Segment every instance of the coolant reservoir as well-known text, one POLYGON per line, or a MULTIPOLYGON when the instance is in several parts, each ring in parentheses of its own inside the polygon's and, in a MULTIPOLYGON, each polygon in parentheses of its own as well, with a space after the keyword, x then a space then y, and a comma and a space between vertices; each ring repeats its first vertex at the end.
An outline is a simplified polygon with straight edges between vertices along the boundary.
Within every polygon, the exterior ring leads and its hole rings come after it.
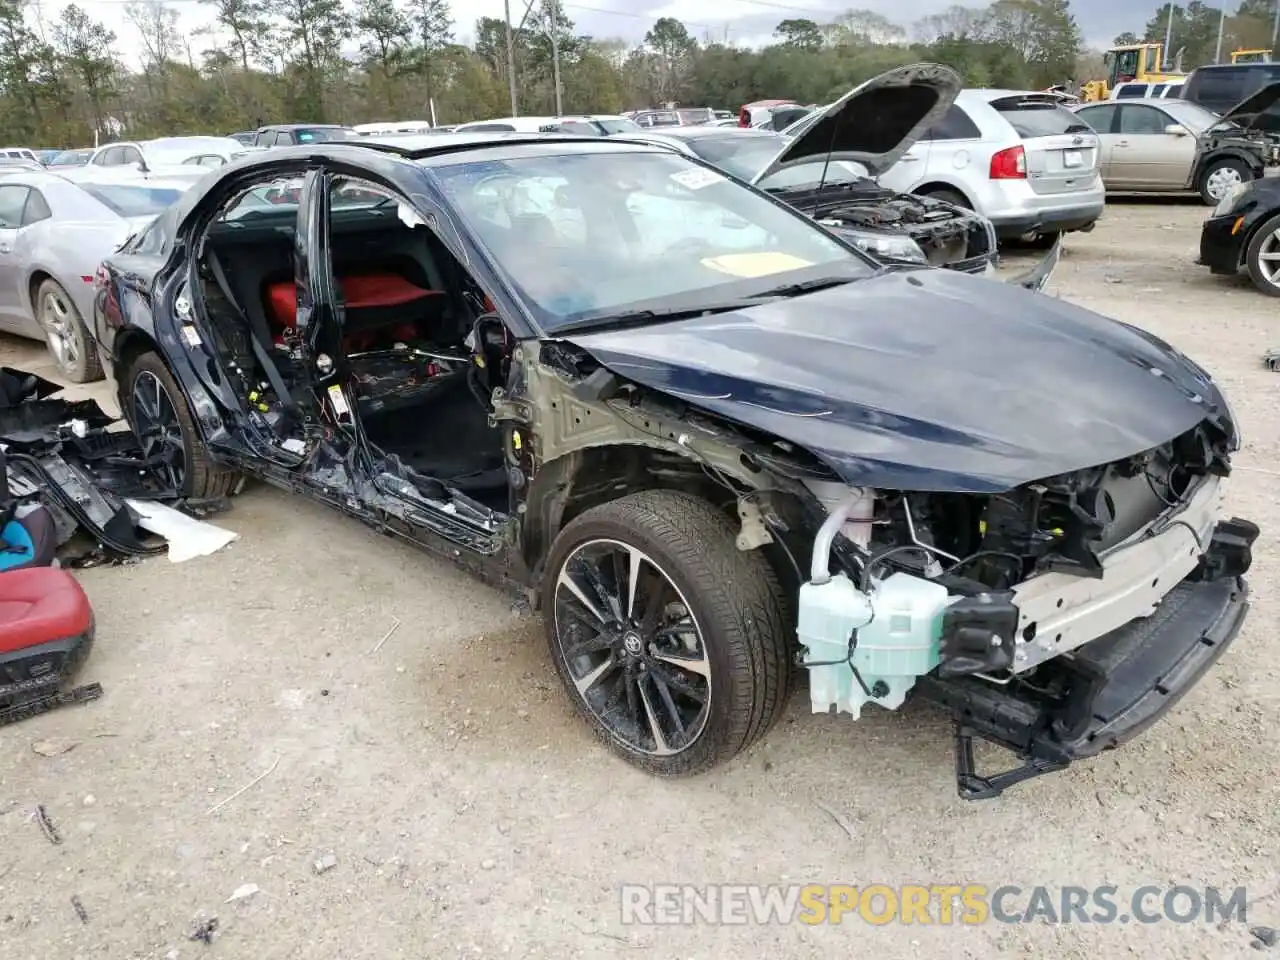
POLYGON ((900 572, 874 583, 870 593, 863 593, 842 573, 825 583, 800 586, 798 630, 800 640, 806 649, 805 663, 828 663, 809 667, 811 706, 814 713, 847 712, 858 720, 863 704, 870 700, 890 710, 900 707, 917 677, 929 672, 939 663, 941 628, 945 611, 952 599, 945 587, 931 581, 900 572), (857 641, 851 664, 847 663, 849 635, 857 629, 857 641), (854 676, 854 666, 872 695, 868 696, 854 676))

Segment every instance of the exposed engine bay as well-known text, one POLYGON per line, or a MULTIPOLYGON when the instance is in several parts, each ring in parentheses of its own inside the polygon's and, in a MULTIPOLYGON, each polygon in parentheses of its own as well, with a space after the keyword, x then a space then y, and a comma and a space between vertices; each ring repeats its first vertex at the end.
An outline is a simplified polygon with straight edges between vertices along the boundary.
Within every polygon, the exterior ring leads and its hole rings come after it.
POLYGON ((983 273, 997 261, 997 243, 994 231, 989 221, 975 213, 934 198, 894 193, 868 180, 826 186, 812 190, 775 191, 779 198, 798 208, 863 249, 885 260, 924 264, 972 273, 983 273), (894 243, 894 236, 904 239, 894 243))
POLYGON ((856 720, 866 702, 897 709, 913 689, 966 717, 969 726, 957 744, 961 793, 984 797, 1113 743, 1106 738, 1109 726, 1137 722, 1151 697, 1162 699, 1159 683, 1166 670, 1206 663, 1214 642, 1176 646, 1159 635, 1158 627, 1179 605, 1202 602, 1193 585, 1217 582, 1224 607, 1234 596, 1232 584, 1249 567, 1257 526, 1239 519, 1218 522, 1222 480, 1229 471, 1229 438, 1204 423, 1169 443, 1121 461, 1044 480, 999 495, 921 494, 853 489, 834 482, 808 484, 831 512, 815 540, 810 580, 800 587, 799 632, 810 674, 813 712, 849 712, 856 720), (975 732, 1029 757, 1027 765, 991 779, 976 775, 969 738, 975 732), (1117 666, 1167 658, 1150 689, 1117 666))

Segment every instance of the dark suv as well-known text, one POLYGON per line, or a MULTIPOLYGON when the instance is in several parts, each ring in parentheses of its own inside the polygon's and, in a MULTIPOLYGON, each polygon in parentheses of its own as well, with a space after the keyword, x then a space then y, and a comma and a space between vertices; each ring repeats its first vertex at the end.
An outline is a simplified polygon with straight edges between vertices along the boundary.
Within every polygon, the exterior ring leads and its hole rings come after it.
POLYGON ((1201 66, 1191 73, 1181 90, 1181 98, 1198 104, 1219 114, 1224 113, 1268 84, 1280 80, 1280 63, 1253 63, 1249 64, 1225 64, 1201 66))

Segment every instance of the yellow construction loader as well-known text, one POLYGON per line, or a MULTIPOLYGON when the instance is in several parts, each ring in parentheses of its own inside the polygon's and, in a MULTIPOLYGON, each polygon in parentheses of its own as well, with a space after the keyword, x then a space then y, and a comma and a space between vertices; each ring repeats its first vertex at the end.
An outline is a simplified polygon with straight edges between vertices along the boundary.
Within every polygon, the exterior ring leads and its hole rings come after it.
POLYGON ((1231 64, 1248 63, 1264 63, 1272 61, 1272 49, 1238 49, 1231 53, 1231 64))
POLYGON ((1133 81, 1151 83, 1165 82, 1186 76, 1186 72, 1181 69, 1181 50, 1178 55, 1176 64, 1171 67, 1164 62, 1164 51, 1162 43, 1141 43, 1114 47, 1103 54, 1108 74, 1106 79, 1088 81, 1081 86, 1081 98, 1088 102, 1108 99, 1111 91, 1119 84, 1133 81))

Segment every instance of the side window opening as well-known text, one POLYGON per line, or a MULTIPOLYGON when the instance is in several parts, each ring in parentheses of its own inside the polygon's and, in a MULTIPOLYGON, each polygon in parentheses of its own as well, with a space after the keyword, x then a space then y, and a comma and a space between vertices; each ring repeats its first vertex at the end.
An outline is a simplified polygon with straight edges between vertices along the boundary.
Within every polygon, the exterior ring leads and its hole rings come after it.
MULTIPOLYGON (((330 267, 340 306, 342 348, 350 373, 349 390, 365 435, 376 450, 386 456, 386 468, 427 495, 441 481, 499 513, 509 507, 509 494, 501 431, 489 425, 492 391, 504 384, 512 339, 502 321, 493 315, 488 296, 423 217, 401 197, 380 185, 357 179, 335 178, 331 183, 329 225, 330 267)), ((514 215, 538 216, 549 202, 547 195, 525 197, 514 215)))
MULTIPOLYGON (((207 230, 199 270, 200 292, 217 347, 237 368, 249 372, 238 388, 268 423, 289 424, 282 395, 310 405, 335 431, 348 431, 357 416, 366 439, 396 483, 433 500, 446 499, 441 483, 500 513, 510 506, 501 431, 489 426, 492 390, 504 383, 512 337, 494 313, 489 297, 433 230, 428 220, 386 187, 360 179, 335 177, 329 181, 327 262, 317 267, 331 273, 335 309, 316 312, 322 326, 314 339, 298 327, 295 236, 304 178, 299 171, 288 177, 264 180, 228 200, 207 230), (315 341, 336 352, 328 361, 342 385, 336 404, 331 390, 310 391, 317 366, 308 352, 315 341)), ((296 443, 306 442, 297 428, 288 437, 296 443)))
POLYGON ((22 219, 22 226, 27 226, 52 217, 52 213, 42 193, 36 189, 31 189, 27 198, 22 219))
POLYGON ((942 120, 928 131, 922 139, 939 141, 969 139, 978 139, 981 135, 976 125, 964 110, 958 105, 953 103, 942 120))
POLYGON ((0 229, 18 229, 22 224, 23 214, 29 190, 26 186, 14 185, 0 186, 0 229))

